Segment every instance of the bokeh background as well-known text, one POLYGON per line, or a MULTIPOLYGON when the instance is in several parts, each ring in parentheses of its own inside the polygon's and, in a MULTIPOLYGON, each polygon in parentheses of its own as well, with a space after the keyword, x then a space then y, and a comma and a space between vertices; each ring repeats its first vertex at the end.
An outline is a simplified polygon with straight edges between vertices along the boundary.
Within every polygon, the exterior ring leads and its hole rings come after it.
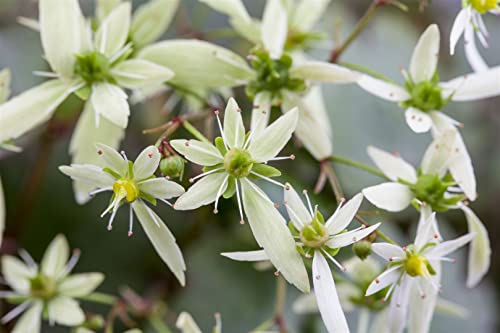
MULTIPOLYGON (((187 287, 182 289, 154 251, 138 224, 133 237, 127 238, 128 210, 119 210, 113 232, 107 232, 106 221, 99 218, 109 199, 106 195, 99 196, 83 207, 74 202, 70 180, 59 172, 57 166, 71 162, 67 152, 73 124, 82 104, 76 99, 70 99, 61 108, 55 121, 32 132, 20 142, 25 151, 21 154, 0 153, 0 169, 5 189, 8 215, 6 236, 1 253, 10 253, 23 246, 38 260, 54 236, 61 232, 66 235, 72 247, 81 249, 83 254, 76 271, 101 271, 107 275, 100 291, 116 294, 128 286, 151 302, 160 297, 168 307, 162 319, 172 328, 176 313, 186 310, 192 313, 204 331, 211 330, 214 312, 221 312, 224 332, 236 333, 249 331, 273 314, 275 278, 272 271, 256 271, 252 265, 233 262, 220 256, 220 252, 255 248, 255 244, 248 226, 240 226, 235 205, 229 200, 223 201, 218 215, 213 215, 210 207, 192 212, 179 213, 161 205, 157 211, 177 237, 188 266, 187 287)), ((474 290, 465 289, 466 251, 460 251, 456 265, 446 265, 442 296, 468 308, 469 316, 465 320, 435 314, 432 332, 500 332, 498 300, 500 296, 500 262, 496 259, 500 252, 499 202, 500 194, 500 97, 484 101, 465 103, 449 103, 445 112, 466 125, 461 131, 474 162, 480 197, 472 206, 489 230, 493 249, 492 266, 485 280, 474 290)), ((417 1, 406 1, 410 8, 408 14, 389 6, 382 8, 368 27, 342 57, 342 61, 363 65, 402 82, 399 67, 407 67, 412 50, 420 33, 431 23, 438 23, 442 33, 440 71, 443 81, 469 72, 461 42, 454 57, 449 56, 448 36, 455 16, 460 8, 461 0, 433 0, 423 13, 417 11, 417 1)), ((335 154, 370 164, 365 147, 370 144, 389 151, 397 151, 409 161, 418 164, 430 139, 428 135, 416 135, 405 125, 403 114, 397 106, 369 95, 354 85, 341 86, 325 85, 323 89, 334 134, 335 154)), ((31 0, 0 0, 0 68, 9 67, 13 73, 13 95, 42 82, 32 74, 32 70, 46 70, 38 34, 18 24, 17 16, 37 17, 37 4, 31 0)), ((226 18, 194 0, 182 0, 177 17, 164 38, 202 37, 245 54, 250 46, 229 32, 226 18)), ((351 30, 371 1, 367 0, 333 0, 318 27, 330 37, 310 52, 314 58, 327 60, 330 52, 351 30)), ((170 117, 162 108, 166 96, 162 96, 134 107, 126 139, 122 146, 131 158, 157 139, 154 135, 143 135, 141 130, 165 123, 170 117)), ((293 180, 297 187, 313 188, 320 166, 298 147, 286 148, 299 157, 293 162, 283 162, 284 178, 293 180)), ((383 230, 403 243, 412 239, 418 214, 411 208, 400 214, 380 214, 369 219, 383 221, 383 230)), ((325 332, 318 314, 299 316, 292 313, 291 305, 299 294, 288 287, 286 320, 291 332, 325 332)), ((348 197, 379 181, 376 177, 339 165, 336 170, 348 197)), ((491 66, 500 65, 500 18, 487 14, 484 19, 491 33, 491 47, 481 52, 491 66)), ((452 237, 466 232, 466 222, 461 212, 451 212, 438 216, 446 236, 452 237)), ((331 214, 335 207, 334 196, 328 187, 319 195, 313 195, 312 200, 319 203, 324 214, 331 214)), ((246 5, 253 16, 260 18, 265 0, 247 0, 246 5)), ((87 304, 86 309, 106 315, 110 307, 87 304)), ((93 13, 94 0, 82 0, 81 4, 87 14, 93 13)), ((250 105, 241 90, 236 92, 244 111, 250 105)), ((267 192, 278 201, 281 193, 277 188, 269 187, 267 192)), ((357 313, 351 313, 348 318, 354 332, 357 313)), ((64 328, 46 327, 45 332, 67 332, 64 328)), ((188 174, 197 173, 196 169, 186 168, 188 174)), ((345 248, 343 256, 350 257, 350 250, 345 248)), ((363 208, 373 209, 366 201, 363 208)), ((134 7, 142 2, 133 0, 134 7)), ((180 130, 176 135, 187 135, 180 130)))

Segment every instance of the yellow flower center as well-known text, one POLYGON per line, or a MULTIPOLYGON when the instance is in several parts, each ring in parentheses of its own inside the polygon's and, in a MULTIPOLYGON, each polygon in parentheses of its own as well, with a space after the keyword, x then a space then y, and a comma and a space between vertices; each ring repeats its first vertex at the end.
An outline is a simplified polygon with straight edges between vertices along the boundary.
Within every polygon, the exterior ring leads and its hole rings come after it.
POLYGON ((495 9, 498 7, 498 0, 469 0, 470 5, 477 11, 482 14, 495 9))
POLYGON ((412 277, 428 275, 430 274, 428 268, 428 262, 425 258, 421 256, 416 254, 412 254, 405 260, 404 267, 408 275, 412 276, 412 277))
POLYGON ((124 198, 130 203, 136 200, 139 195, 139 189, 135 181, 134 180, 126 179, 120 179, 114 183, 113 188, 116 197, 119 197, 124 198))

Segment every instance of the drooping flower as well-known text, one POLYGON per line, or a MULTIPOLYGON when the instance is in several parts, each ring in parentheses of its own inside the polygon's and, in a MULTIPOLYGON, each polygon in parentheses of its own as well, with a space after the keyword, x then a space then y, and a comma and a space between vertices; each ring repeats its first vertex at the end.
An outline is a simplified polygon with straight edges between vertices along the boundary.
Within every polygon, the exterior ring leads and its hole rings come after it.
POLYGON ((2 292, 1 296, 9 302, 18 305, 2 318, 2 323, 6 323, 24 312, 17 322, 13 330, 14 333, 40 333, 42 317, 47 317, 51 325, 56 324, 67 326, 76 326, 84 322, 85 317, 84 313, 76 299, 85 297, 93 292, 103 281, 104 275, 100 273, 82 273, 69 275, 80 257, 80 252, 75 250, 71 258, 69 258, 69 247, 65 236, 59 235, 51 243, 45 253, 40 266, 39 267, 26 251, 21 250, 20 254, 24 262, 12 256, 6 255, 2 257, 2 274, 7 284, 13 290, 2 292))
POLYGON ((439 243, 438 237, 434 232, 435 212, 428 217, 422 216, 414 243, 402 248, 396 245, 385 243, 374 243, 372 247, 374 252, 388 262, 388 268, 371 283, 366 292, 367 297, 389 287, 385 297, 386 302, 390 299, 388 314, 388 321, 390 325, 390 332, 399 333, 409 323, 411 332, 427 332, 432 318, 441 281, 441 271, 440 262, 453 262, 455 260, 446 256, 471 241, 475 235, 474 233, 467 234, 456 239, 439 243))
MULTIPOLYGON (((176 327, 183 333, 203 333, 199 327, 195 321, 192 317, 188 312, 181 312, 177 318, 176 327)), ((211 332, 214 333, 222 333, 222 325, 221 318, 220 314, 216 313, 215 318, 216 323, 211 332)))
MULTIPOLYGON (((45 57, 53 72, 36 72, 40 75, 49 77, 50 80, 15 97, 0 107, 0 142, 15 139, 50 119, 57 107, 70 95, 74 93, 86 102, 72 137, 70 148, 74 163, 95 163, 93 151, 95 143, 102 142, 114 147, 118 146, 128 122, 130 110, 124 89, 133 89, 145 86, 163 83, 173 77, 173 73, 170 69, 145 60, 132 57, 135 47, 135 43, 127 41, 131 27, 131 4, 126 1, 112 10, 101 22, 95 34, 90 27, 90 21, 85 21, 77 0, 60 1, 48 0, 39 0, 40 34, 45 57)), ((77 200, 82 203, 90 199, 86 195, 89 189, 83 183, 75 183, 75 192, 77 200)))
POLYGON ((441 113, 442 109, 451 101, 472 101, 500 95, 500 65, 484 72, 464 75, 446 82, 440 82, 437 68, 439 53, 440 34, 437 25, 433 24, 427 28, 420 38, 413 52, 408 72, 404 71, 405 83, 404 87, 369 76, 364 74, 357 82, 360 86, 370 93, 383 99, 399 103, 401 107, 405 108, 405 117, 408 125, 415 133, 422 133, 434 129, 438 133, 442 131, 438 123, 445 122, 452 126, 456 126, 460 123, 441 113))
POLYGON ((476 46, 475 36, 476 34, 483 47, 488 47, 488 40, 489 34, 483 20, 482 15, 487 13, 500 14, 500 6, 497 0, 462 0, 462 7, 455 20, 450 35, 450 55, 454 54, 456 45, 461 36, 464 35, 464 44, 466 56, 469 63, 475 72, 482 72, 488 70, 488 66, 481 56, 476 46))
POLYGON ((102 217, 109 213, 110 217, 107 230, 111 230, 116 213, 121 206, 128 204, 130 213, 128 235, 131 236, 133 232, 133 213, 134 213, 158 254, 183 286, 185 282, 184 272, 186 268, 181 251, 176 242, 175 238, 162 220, 145 202, 156 205, 157 199, 170 205, 167 199, 180 196, 184 191, 183 187, 167 179, 154 176, 161 158, 157 148, 153 146, 149 146, 142 151, 134 162, 129 161, 124 154, 120 155, 117 151, 110 147, 102 144, 98 144, 96 153, 102 161, 103 167, 87 164, 74 164, 70 166, 61 166, 59 170, 74 179, 88 183, 91 189, 96 189, 89 194, 92 196, 98 193, 109 191, 113 192, 112 200, 101 216, 102 217))
MULTIPOLYGON (((461 209, 466 216, 469 233, 475 232, 476 236, 472 241, 469 251, 468 279, 467 286, 472 288, 480 281, 489 268, 491 250, 487 230, 478 218, 466 204, 464 199, 475 200, 476 195, 474 178, 470 176, 472 168, 468 161, 460 161, 463 156, 458 148, 454 145, 456 132, 449 131, 432 142, 425 153, 418 172, 408 163, 399 157, 373 147, 368 147, 368 153, 374 162, 391 181, 363 189, 363 193, 370 202, 381 209, 395 212, 403 210, 412 203, 419 210, 426 209, 438 212, 442 212, 452 209, 461 209), (458 165, 462 167, 456 168, 451 168, 458 165)), ((434 230, 439 234, 437 223, 434 230)))
MULTIPOLYGON (((312 276, 317 304, 324 323, 329 332, 350 332, 340 302, 333 277, 328 263, 327 258, 344 272, 346 268, 333 257, 339 252, 340 248, 348 246, 364 238, 373 232, 379 227, 380 223, 367 227, 362 227, 349 231, 345 230, 354 217, 363 199, 362 193, 357 195, 343 206, 339 207, 335 213, 326 221, 315 206, 314 211, 307 194, 307 207, 293 188, 289 185, 285 192, 285 205, 291 221, 290 228, 296 240, 298 250, 306 258, 312 258, 312 276)), ((261 251, 225 253, 221 254, 234 260, 249 261, 260 261, 266 259, 265 253, 261 251)))
POLYGON ((196 140, 170 140, 171 146, 191 162, 204 166, 204 172, 190 180, 199 180, 175 202, 174 208, 180 210, 190 210, 215 202, 214 214, 216 213, 220 197, 229 198, 236 195, 240 216, 240 221, 243 225, 245 213, 255 237, 260 246, 264 249, 273 263, 288 280, 304 292, 309 290, 307 274, 295 249, 295 243, 287 228, 283 219, 265 193, 253 181, 261 179, 283 187, 286 187, 271 178, 281 175, 280 171, 268 165, 269 161, 293 158, 293 156, 283 157, 276 157, 290 139, 297 125, 298 113, 297 109, 292 109, 261 132, 251 131, 247 137, 240 109, 232 97, 228 102, 224 115, 224 127, 217 117, 222 137, 217 137, 214 144, 196 140))

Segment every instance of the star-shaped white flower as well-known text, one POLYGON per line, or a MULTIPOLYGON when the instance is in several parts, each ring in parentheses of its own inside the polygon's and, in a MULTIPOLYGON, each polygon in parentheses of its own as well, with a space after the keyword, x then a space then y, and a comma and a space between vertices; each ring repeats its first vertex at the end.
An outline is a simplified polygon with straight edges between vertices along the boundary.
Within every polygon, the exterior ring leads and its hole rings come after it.
POLYGON ((0 296, 8 301, 18 305, 1 319, 2 323, 6 323, 24 312, 17 322, 13 330, 14 333, 40 333, 42 317, 46 314, 51 325, 56 324, 67 326, 76 326, 82 324, 85 319, 85 315, 76 299, 85 297, 90 294, 100 285, 104 278, 103 273, 82 273, 69 275, 80 257, 80 252, 75 250, 73 256, 69 259, 69 247, 65 236, 59 235, 51 242, 44 255, 39 267, 26 251, 21 250, 20 254, 24 262, 12 256, 6 255, 2 257, 2 273, 6 283, 13 291, 3 291, 0 296))
POLYGON ((500 12, 500 6, 497 0, 463 0, 462 7, 455 20, 450 35, 450 55, 454 54, 456 45, 461 36, 464 35, 464 44, 466 56, 469 63, 475 72, 482 72, 488 70, 488 66, 481 56, 476 46, 475 37, 476 34, 483 47, 488 47, 488 40, 489 34, 483 20, 482 15, 488 12, 498 15, 500 12))
MULTIPOLYGON (((420 38, 413 52, 409 68, 409 72, 403 71, 405 78, 405 83, 404 87, 366 75, 362 76, 357 82, 364 89, 374 95, 393 102, 397 102, 406 109, 405 116, 408 125, 415 133, 422 133, 433 129, 438 121, 445 121, 454 126, 458 125, 458 122, 442 114, 441 111, 449 101, 471 101, 500 95, 500 65, 487 71, 480 73, 467 74, 446 82, 439 82, 437 67, 439 55, 440 33, 437 25, 433 24, 427 28, 420 38)), ((437 132, 440 132, 438 127, 437 132)))
POLYGON ((418 311, 412 308, 410 316, 416 316, 411 320, 412 324, 425 329, 417 331, 427 331, 433 314, 437 295, 440 289, 441 274, 440 269, 440 262, 456 261, 446 256, 468 243, 474 238, 475 234, 470 233, 453 240, 438 243, 438 236, 434 233, 435 213, 426 218, 421 218, 414 243, 403 248, 389 243, 374 243, 371 248, 376 254, 388 261, 388 268, 371 283, 366 292, 367 296, 374 294, 389 286, 389 288, 385 296, 386 301, 390 299, 388 318, 390 325, 390 332, 398 333, 402 331, 406 325, 409 314, 408 307, 419 307, 418 311), (413 304, 418 302, 421 304, 413 304), (424 307, 423 302, 426 302, 424 307))
POLYGON ((103 167, 88 164, 65 166, 60 167, 60 171, 74 179, 88 183, 91 188, 97 189, 89 194, 92 196, 98 193, 109 191, 113 192, 112 200, 101 216, 111 213, 107 229, 111 230, 113 221, 118 210, 121 206, 128 203, 130 208, 129 229, 128 235, 132 236, 133 220, 133 211, 158 254, 183 286, 185 282, 184 272, 186 268, 181 251, 176 242, 175 238, 158 215, 148 206, 146 202, 156 205, 157 200, 172 205, 166 200, 181 195, 185 190, 176 183, 160 177, 156 178, 154 174, 157 169, 161 158, 160 154, 155 146, 149 146, 142 151, 134 162, 129 161, 124 154, 120 154, 109 146, 98 144, 96 153, 102 161, 103 167))
MULTIPOLYGON (((306 194, 307 207, 293 188, 289 186, 285 191, 285 205, 291 221, 291 229, 296 239, 297 246, 306 258, 312 258, 312 276, 317 304, 323 320, 329 332, 349 332, 347 322, 339 300, 333 277, 328 263, 327 258, 343 271, 346 269, 334 257, 342 247, 348 246, 364 238, 373 232, 379 227, 380 223, 367 227, 362 227, 349 231, 345 230, 354 217, 363 199, 363 195, 359 194, 344 205, 339 207, 335 213, 325 222, 322 215, 318 210, 317 206, 313 209, 309 199, 306 194)), ((263 251, 225 253, 221 254, 234 260, 247 261, 261 261, 267 258, 263 251)))

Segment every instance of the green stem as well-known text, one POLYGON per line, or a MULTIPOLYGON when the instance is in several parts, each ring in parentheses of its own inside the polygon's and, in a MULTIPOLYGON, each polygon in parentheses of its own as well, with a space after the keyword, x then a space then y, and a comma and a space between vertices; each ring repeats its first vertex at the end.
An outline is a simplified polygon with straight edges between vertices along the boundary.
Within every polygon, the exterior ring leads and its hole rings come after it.
POLYGON ((118 299, 116 296, 111 295, 103 293, 95 292, 86 296, 80 297, 81 300, 97 303, 108 305, 114 305, 118 299))
POLYGON ((156 316, 151 316, 148 320, 150 324, 154 329, 157 333, 172 333, 172 331, 170 329, 160 317, 156 316))
POLYGON ((381 177, 385 179, 389 179, 384 174, 384 173, 377 169, 364 164, 344 157, 337 156, 334 156, 330 157, 331 162, 343 164, 362 170, 381 177))
POLYGON ((398 85, 399 84, 387 77, 382 74, 370 69, 360 65, 346 62, 338 62, 339 65, 367 74, 375 78, 377 78, 383 81, 394 84, 398 85))
POLYGON ((185 129, 189 132, 196 138, 201 141, 208 143, 211 143, 205 136, 187 121, 185 119, 182 124, 185 129))

